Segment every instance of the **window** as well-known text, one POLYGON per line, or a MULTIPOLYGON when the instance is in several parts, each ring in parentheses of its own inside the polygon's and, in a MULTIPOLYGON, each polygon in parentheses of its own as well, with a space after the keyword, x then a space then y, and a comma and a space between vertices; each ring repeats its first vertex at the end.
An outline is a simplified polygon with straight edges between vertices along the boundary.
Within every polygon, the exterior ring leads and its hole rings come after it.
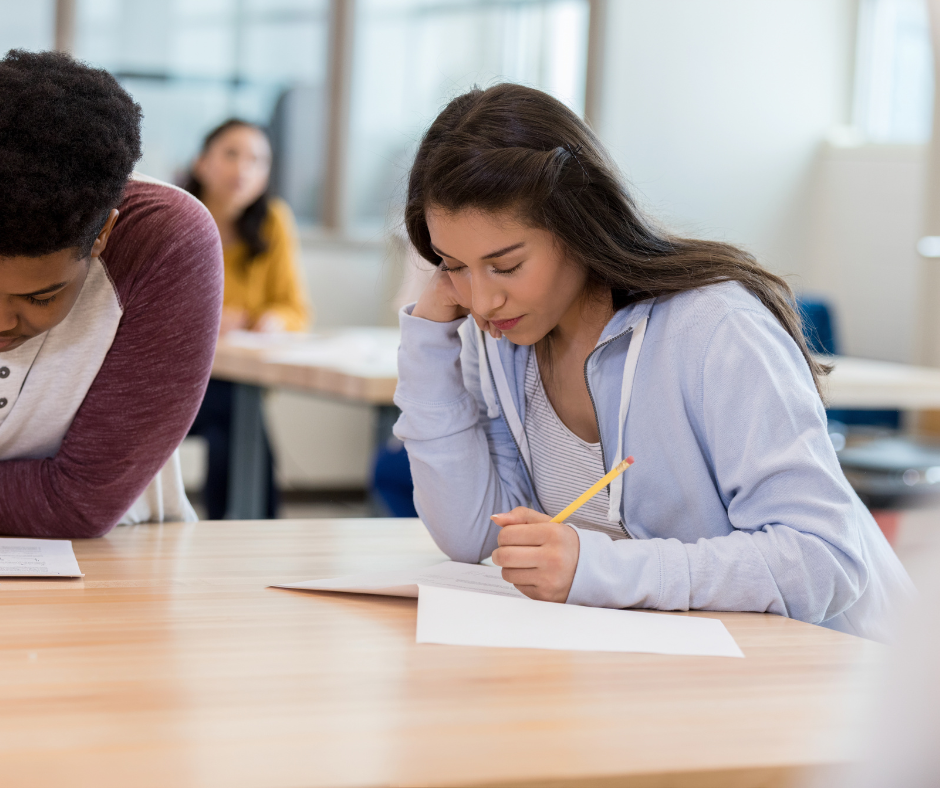
MULTIPOLYGON (((206 133, 228 117, 237 116, 270 127, 275 155, 272 187, 288 201, 302 223, 317 224, 328 218, 358 230, 375 231, 397 213, 408 168, 422 132, 449 99, 471 87, 509 80, 544 89, 583 114, 585 101, 589 0, 356 0, 352 6, 345 0, 64 0, 75 5, 75 24, 66 37, 80 60, 110 70, 142 106, 144 155, 139 170, 166 181, 180 182, 206 133), (351 13, 351 55, 342 46, 331 50, 330 13, 337 8, 351 13), (329 84, 348 85, 348 115, 329 128, 329 84), (342 160, 326 174, 332 144, 345 150, 342 160), (330 212, 322 208, 326 188, 330 188, 330 212), (341 126, 343 145, 328 138, 341 126), (328 70, 332 62, 341 78, 330 81, 328 70)), ((0 0, 0 42, 37 49, 52 47, 56 0, 0 0)), ((345 95, 334 106, 346 107, 345 95)))
POLYGON ((858 46, 856 67, 855 124, 870 141, 885 143, 921 143, 930 139, 933 107, 933 66, 926 0, 861 0, 859 12, 858 46))
POLYGON ((354 48, 349 175, 349 218, 354 226, 378 226, 385 222, 390 207, 399 204, 410 162, 421 134, 448 100, 476 84, 484 87, 504 79, 542 88, 583 114, 589 10, 587 0, 359 0, 354 48))
POLYGON ((31 0, 27 2, 20 0, 0 0, 0 56, 4 55, 8 50, 16 48, 31 50, 49 49, 53 46, 55 5, 54 0, 31 0))
POLYGON ((151 176, 179 182, 206 132, 231 115, 271 126, 276 149, 281 135, 300 117, 307 123, 310 148, 315 153, 290 162, 281 159, 275 166, 274 179, 302 221, 316 222, 320 190, 322 146, 316 136, 326 112, 327 0, 78 0, 75 56, 111 71, 143 107, 144 156, 139 168, 151 176))

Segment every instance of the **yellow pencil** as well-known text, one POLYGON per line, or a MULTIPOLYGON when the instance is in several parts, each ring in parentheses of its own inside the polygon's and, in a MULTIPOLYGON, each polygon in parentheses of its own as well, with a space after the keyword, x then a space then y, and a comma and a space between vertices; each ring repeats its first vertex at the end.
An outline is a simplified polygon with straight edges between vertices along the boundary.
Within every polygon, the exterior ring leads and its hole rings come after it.
POLYGON ((634 463, 634 458, 629 456, 620 463, 551 520, 552 522, 561 523, 605 487, 634 463))

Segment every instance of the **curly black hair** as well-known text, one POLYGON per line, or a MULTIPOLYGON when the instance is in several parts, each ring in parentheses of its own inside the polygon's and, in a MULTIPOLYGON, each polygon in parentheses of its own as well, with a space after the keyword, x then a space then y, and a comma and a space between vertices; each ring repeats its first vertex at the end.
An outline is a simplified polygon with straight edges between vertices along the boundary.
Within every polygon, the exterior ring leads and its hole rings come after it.
POLYGON ((0 256, 38 256, 75 247, 80 258, 88 255, 110 212, 120 203, 128 179, 141 154, 141 108, 109 73, 86 65, 60 52, 31 52, 13 49, 0 60, 0 256))

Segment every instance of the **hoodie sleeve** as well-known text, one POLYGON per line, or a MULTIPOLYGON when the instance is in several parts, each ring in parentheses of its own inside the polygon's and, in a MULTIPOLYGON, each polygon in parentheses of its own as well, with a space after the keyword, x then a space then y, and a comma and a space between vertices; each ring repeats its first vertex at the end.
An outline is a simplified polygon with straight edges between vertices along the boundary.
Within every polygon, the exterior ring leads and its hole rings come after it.
POLYGON ((485 357, 481 366, 476 327, 468 320, 439 323, 411 316, 413 304, 400 311, 401 343, 399 350, 399 379, 394 401, 402 411, 393 433, 403 441, 408 453, 415 490, 415 507, 439 547, 453 560, 475 563, 490 555, 497 545, 498 528, 489 520, 492 514, 506 511, 530 501, 524 467, 511 435, 494 401, 488 405, 484 397, 480 369, 487 370, 485 357))
POLYGON ((643 607, 667 610, 701 609, 770 612, 818 624, 847 610, 862 594, 870 578, 861 541, 861 510, 839 466, 827 432, 825 413, 808 368, 796 344, 771 314, 751 309, 730 311, 716 326, 700 360, 688 359, 698 370, 697 402, 689 402, 689 417, 700 420, 707 458, 734 532, 690 544, 662 538, 615 543, 600 534, 579 531, 582 552, 568 602, 609 607, 643 607))

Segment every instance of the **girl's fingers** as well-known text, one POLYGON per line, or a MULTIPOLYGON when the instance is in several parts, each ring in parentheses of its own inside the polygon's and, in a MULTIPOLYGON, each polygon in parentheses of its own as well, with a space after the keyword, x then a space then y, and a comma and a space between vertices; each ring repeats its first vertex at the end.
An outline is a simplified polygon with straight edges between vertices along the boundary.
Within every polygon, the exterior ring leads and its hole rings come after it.
POLYGON ((487 320, 478 314, 472 311, 472 309, 469 311, 477 325, 480 329, 490 334, 493 338, 499 340, 502 336, 502 332, 493 325, 487 320))
POLYGON ((527 523, 549 522, 551 519, 548 515, 526 507, 517 507, 509 512, 496 514, 491 516, 492 521, 501 527, 503 527, 514 524, 527 523))
POLYGON ((500 547, 510 546, 531 547, 539 547, 545 544, 551 539, 553 526, 542 523, 532 523, 530 524, 517 524, 503 528, 498 535, 498 543, 500 547))
MULTIPOLYGON (((533 593, 538 583, 538 570, 525 568, 521 569, 511 568, 504 568, 501 573, 504 580, 516 586, 525 594, 527 586, 533 593)), ((527 595, 532 596, 528 592, 527 595)))
POLYGON ((530 546, 501 546, 494 551, 492 555, 493 563, 497 566, 508 569, 538 569, 539 548, 530 546))

